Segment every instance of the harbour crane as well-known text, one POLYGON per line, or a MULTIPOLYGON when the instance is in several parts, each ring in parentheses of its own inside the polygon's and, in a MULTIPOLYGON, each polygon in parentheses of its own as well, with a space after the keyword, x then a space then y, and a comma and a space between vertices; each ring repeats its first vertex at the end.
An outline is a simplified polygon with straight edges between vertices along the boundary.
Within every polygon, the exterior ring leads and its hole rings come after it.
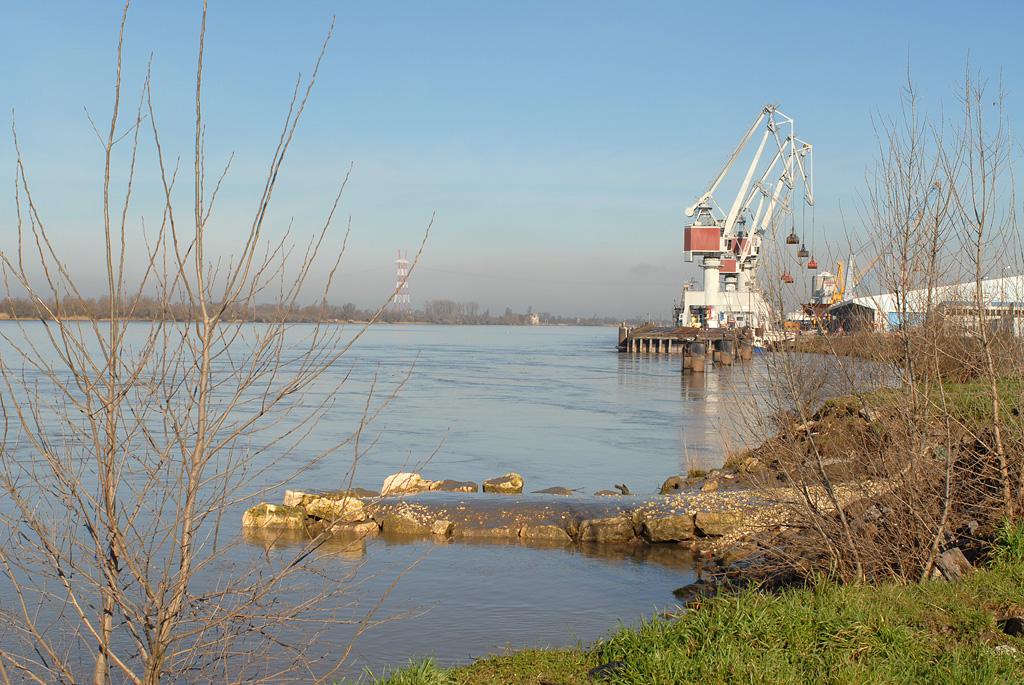
POLYGON ((812 146, 796 136, 792 119, 779 111, 775 103, 764 106, 702 195, 685 212, 694 221, 684 229, 684 249, 687 262, 700 256, 703 273, 703 291, 688 290, 684 292, 679 318, 681 324, 714 328, 722 326, 762 326, 768 323, 767 307, 757 281, 757 268, 763 236, 775 228, 780 216, 791 215, 790 197, 798 188, 807 204, 813 206, 812 167, 812 146), (727 212, 722 211, 714 195, 740 155, 763 126, 763 131, 752 160, 727 212))

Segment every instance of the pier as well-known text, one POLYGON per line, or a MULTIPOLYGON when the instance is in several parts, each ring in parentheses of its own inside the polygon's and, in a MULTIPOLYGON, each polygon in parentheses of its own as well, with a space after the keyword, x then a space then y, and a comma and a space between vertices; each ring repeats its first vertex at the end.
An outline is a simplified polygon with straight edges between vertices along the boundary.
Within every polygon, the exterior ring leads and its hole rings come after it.
POLYGON ((731 366, 734 362, 751 361, 755 345, 755 333, 749 329, 730 329, 722 328, 712 329, 693 327, 663 327, 648 325, 630 328, 624 324, 619 327, 618 346, 620 353, 634 354, 677 355, 682 356, 682 371, 703 372, 707 363, 722 366, 731 366))

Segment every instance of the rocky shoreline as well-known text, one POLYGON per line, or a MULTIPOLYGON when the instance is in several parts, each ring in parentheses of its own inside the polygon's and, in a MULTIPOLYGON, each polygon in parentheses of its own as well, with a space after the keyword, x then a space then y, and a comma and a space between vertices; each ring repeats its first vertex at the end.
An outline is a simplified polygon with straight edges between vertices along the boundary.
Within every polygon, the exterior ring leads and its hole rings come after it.
POLYGON ((746 482, 742 469, 687 478, 676 476, 666 480, 659 495, 633 495, 624 485, 587 496, 561 487, 523 494, 523 479, 514 472, 485 482, 482 488, 470 482, 424 480, 419 474, 399 473, 387 478, 380 493, 364 490, 333 492, 288 491, 282 504, 263 503, 245 512, 242 523, 247 533, 264 539, 287 532, 307 536, 327 533, 333 538, 347 539, 380 536, 391 539, 434 539, 438 541, 516 542, 536 545, 617 544, 676 546, 703 552, 747 547, 764 532, 776 530, 784 523, 785 509, 746 482))

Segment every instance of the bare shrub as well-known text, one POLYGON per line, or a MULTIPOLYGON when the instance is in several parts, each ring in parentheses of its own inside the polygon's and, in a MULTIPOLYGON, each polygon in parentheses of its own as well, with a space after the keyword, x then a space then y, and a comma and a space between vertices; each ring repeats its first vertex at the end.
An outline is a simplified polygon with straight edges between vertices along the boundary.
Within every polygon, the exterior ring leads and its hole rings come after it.
POLYGON ((326 295, 339 264, 347 231, 336 237, 333 224, 341 189, 306 245, 294 247, 289 236, 270 240, 267 213, 283 163, 317 74, 298 84, 263 187, 257 191, 252 221, 233 256, 213 255, 206 245, 215 228, 210 214, 226 169, 211 183, 207 177, 202 110, 204 10, 196 84, 195 153, 188 175, 166 157, 147 83, 126 127, 120 70, 115 83, 115 106, 104 141, 102 240, 105 246, 106 311, 97 317, 63 258, 35 201, 26 165, 17 149, 17 245, 0 253, 7 294, 30 302, 32 318, 4 324, 1 403, 5 420, 0 455, 0 571, 9 590, 0 613, 0 678, 39 682, 211 682, 317 680, 343 662, 351 645, 329 645, 324 632, 342 621, 358 623, 357 632, 378 620, 379 601, 362 610, 357 607, 356 565, 338 560, 362 541, 332 541, 324 530, 301 529, 289 540, 245 540, 240 531, 241 512, 257 498, 347 447, 355 457, 335 471, 335 486, 343 487, 368 446, 358 438, 396 389, 366 398, 362 422, 337 433, 332 445, 314 450, 301 443, 344 397, 342 383, 326 379, 359 334, 322 321, 326 295), (159 165, 156 182, 164 197, 143 244, 142 228, 132 220, 141 149, 148 138, 159 165), (144 322, 132 322, 136 306, 155 300, 161 311, 144 322), (310 296, 317 298, 307 325, 287 324, 310 296), (322 264, 328 277, 311 296, 314 269, 322 264), (244 319, 260 305, 263 323, 244 319), (176 187, 191 182, 182 201, 176 187))
MULTIPOLYGON (((955 121, 927 119, 912 84, 905 87, 902 113, 878 126, 879 156, 864 199, 861 220, 880 259, 883 286, 893 295, 880 329, 846 337, 818 336, 811 343, 775 354, 769 364, 769 394, 755 415, 777 417, 777 435, 755 452, 768 468, 769 494, 787 505, 794 525, 778 548, 781 562, 804 571, 825 570, 849 580, 889 577, 912 581, 931 577, 937 555, 952 545, 968 547, 1020 512, 1024 467, 1021 418, 1021 341, 993 312, 992 298, 980 285, 1007 263, 1005 245, 1019 245, 1013 206, 1012 151, 1017 143, 1007 133, 1001 106, 991 121, 982 119, 982 106, 1003 96, 987 94, 985 85, 968 74, 958 93, 959 116, 955 121), (865 362, 879 372, 869 384, 855 369, 865 362), (823 401, 823 387, 843 399, 823 401), (828 367, 829 382, 814 368, 828 367), (959 299, 950 303, 954 286, 959 299)), ((787 305, 782 292, 771 297, 780 313, 787 305)))

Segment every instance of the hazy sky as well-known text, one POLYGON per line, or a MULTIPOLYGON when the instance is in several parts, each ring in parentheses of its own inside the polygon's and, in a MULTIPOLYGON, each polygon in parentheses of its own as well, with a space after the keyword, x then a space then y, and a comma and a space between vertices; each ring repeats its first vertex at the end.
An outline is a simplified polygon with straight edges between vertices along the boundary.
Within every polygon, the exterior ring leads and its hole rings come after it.
MULTIPOLYGON (((335 31, 279 186, 271 222, 280 230, 294 217, 294 236, 306 236, 322 222, 350 165, 354 165, 333 235, 337 244, 351 216, 352 235, 332 301, 370 307, 390 294, 398 249, 414 253, 433 213, 437 217, 410 289, 414 308, 431 299, 475 301, 495 314, 511 308, 570 315, 667 316, 683 282, 699 270, 682 261, 683 210, 700 194, 763 103, 775 101, 814 149, 816 207, 796 221, 817 252, 846 229, 856 232, 856 200, 877 149, 872 117, 896 115, 908 68, 934 116, 956 106, 952 91, 969 67, 1007 90, 1006 109, 1012 124, 1021 110, 1024 10, 1019 2, 784 2, 354 2, 210 0, 204 77, 207 173, 211 180, 235 153, 210 226, 216 249, 227 253, 249 224, 297 77, 308 78, 334 16, 335 31)), ((86 112, 101 130, 109 128, 121 8, 117 1, 6 2, 0 29, 0 110, 13 113, 34 198, 71 269, 96 284, 103 154, 86 112)), ((152 54, 152 94, 165 155, 184 159, 179 201, 188 202, 200 2, 140 0, 132 5, 125 30, 122 130, 128 131, 152 54)), ((138 161, 133 240, 161 218, 152 146, 147 142, 138 161)), ((10 250, 14 231, 14 148, 9 126, 0 140, 0 242, 10 250)))

